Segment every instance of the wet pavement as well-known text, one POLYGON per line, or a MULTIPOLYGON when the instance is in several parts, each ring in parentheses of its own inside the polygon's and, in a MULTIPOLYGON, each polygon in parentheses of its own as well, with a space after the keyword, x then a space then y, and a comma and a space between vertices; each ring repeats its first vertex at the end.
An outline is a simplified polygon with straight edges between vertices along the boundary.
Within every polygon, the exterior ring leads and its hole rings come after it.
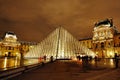
POLYGON ((6 70, 19 67, 22 66, 24 66, 38 63, 41 62, 37 59, 28 59, 20 60, 20 59, 16 57, 10 58, 12 57, 3 57, 5 58, 0 58, 0 72, 2 70, 6 70))
MULTIPOLYGON (((97 67, 95 64, 89 64, 89 65, 85 67, 84 65, 84 68, 81 61, 65 60, 58 60, 56 61, 55 62, 46 64, 42 67, 40 67, 35 70, 28 72, 22 74, 22 75, 12 78, 11 80, 120 80, 120 75, 119 77, 120 71, 120 67, 117 69, 114 68, 114 65, 109 63, 110 62, 106 60, 102 60, 97 63, 97 67), (111 65, 113 66, 110 66, 111 65)), ((90 62, 93 63, 94 63, 94 61, 90 62)))

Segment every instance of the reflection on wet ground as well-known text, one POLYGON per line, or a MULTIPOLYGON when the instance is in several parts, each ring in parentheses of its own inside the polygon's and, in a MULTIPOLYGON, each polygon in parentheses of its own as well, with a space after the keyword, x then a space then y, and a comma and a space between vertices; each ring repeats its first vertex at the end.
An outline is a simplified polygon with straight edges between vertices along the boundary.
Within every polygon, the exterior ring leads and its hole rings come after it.
POLYGON ((115 67, 114 59, 109 59, 111 58, 107 59, 101 59, 97 61, 93 60, 92 59, 92 64, 94 65, 98 65, 96 66, 100 67, 113 68, 115 67))
MULTIPOLYGON (((15 68, 16 67, 29 65, 37 63, 41 62, 40 61, 39 59, 28 59, 20 60, 20 59, 16 57, 12 58, 4 57, 5 58, 0 58, 0 70, 6 70, 10 68, 15 68)), ((114 63, 114 59, 101 59, 96 62, 93 58, 93 60, 89 61, 90 64, 94 66, 95 65, 97 65, 99 67, 114 68, 115 67, 114 63)), ((82 60, 78 61, 81 63, 82 63, 82 60)), ((120 63, 119 62, 119 64, 120 64, 120 63)))
POLYGON ((10 68, 13 68, 23 66, 34 64, 39 62, 38 59, 28 59, 20 60, 20 59, 16 57, 12 58, 8 57, 3 57, 5 58, 0 58, 0 70, 6 70, 10 68))
POLYGON ((15 67, 16 65, 16 67, 20 65, 19 62, 20 64, 20 60, 16 58, 12 58, 4 57, 5 58, 1 58, 0 61, 0 69, 5 69, 11 67, 15 67))

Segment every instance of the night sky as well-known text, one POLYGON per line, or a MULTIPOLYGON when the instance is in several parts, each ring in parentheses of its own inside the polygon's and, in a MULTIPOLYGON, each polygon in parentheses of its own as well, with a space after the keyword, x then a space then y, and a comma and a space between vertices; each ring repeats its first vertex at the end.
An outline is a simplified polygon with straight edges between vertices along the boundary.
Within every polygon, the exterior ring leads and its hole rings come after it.
POLYGON ((15 32, 18 38, 18 40, 27 41, 34 41, 39 42, 43 39, 51 32, 60 25, 61 25, 66 29, 78 39, 87 38, 92 37, 92 33, 94 26, 95 22, 108 18, 113 18, 114 25, 117 27, 118 31, 120 31, 120 0, 0 0, 0 36, 3 36, 4 33, 8 31, 12 31, 15 32))

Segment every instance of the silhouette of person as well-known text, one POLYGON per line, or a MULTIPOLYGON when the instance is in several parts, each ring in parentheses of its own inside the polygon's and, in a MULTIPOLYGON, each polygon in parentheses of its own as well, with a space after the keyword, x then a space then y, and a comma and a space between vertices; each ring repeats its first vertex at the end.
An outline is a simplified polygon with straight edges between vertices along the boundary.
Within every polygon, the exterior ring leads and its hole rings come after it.
POLYGON ((51 62, 53 62, 53 56, 51 56, 50 59, 51 62))
POLYGON ((118 68, 118 62, 119 64, 118 57, 119 57, 116 52, 114 57, 115 61, 115 68, 118 68))
POLYGON ((84 72, 85 70, 85 73, 88 68, 88 56, 86 55, 82 57, 82 66, 84 72))
POLYGON ((81 55, 77 56, 77 59, 80 60, 80 56, 81 55))
POLYGON ((95 67, 97 67, 98 63, 97 65, 98 57, 96 55, 94 59, 95 59, 95 67))
POLYGON ((46 61, 46 55, 42 58, 44 58, 44 61, 46 61))

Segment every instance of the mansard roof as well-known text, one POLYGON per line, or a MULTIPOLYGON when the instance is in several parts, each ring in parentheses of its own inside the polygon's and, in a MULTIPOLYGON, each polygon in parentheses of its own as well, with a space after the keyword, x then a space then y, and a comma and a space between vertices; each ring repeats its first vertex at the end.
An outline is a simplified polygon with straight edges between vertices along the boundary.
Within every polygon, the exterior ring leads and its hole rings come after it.
POLYGON ((99 22, 95 23, 95 27, 98 27, 102 25, 109 25, 109 27, 112 27, 113 26, 113 22, 112 19, 104 19, 106 20, 98 21, 99 22))
POLYGON ((15 35, 15 33, 11 31, 9 31, 4 34, 15 35))

